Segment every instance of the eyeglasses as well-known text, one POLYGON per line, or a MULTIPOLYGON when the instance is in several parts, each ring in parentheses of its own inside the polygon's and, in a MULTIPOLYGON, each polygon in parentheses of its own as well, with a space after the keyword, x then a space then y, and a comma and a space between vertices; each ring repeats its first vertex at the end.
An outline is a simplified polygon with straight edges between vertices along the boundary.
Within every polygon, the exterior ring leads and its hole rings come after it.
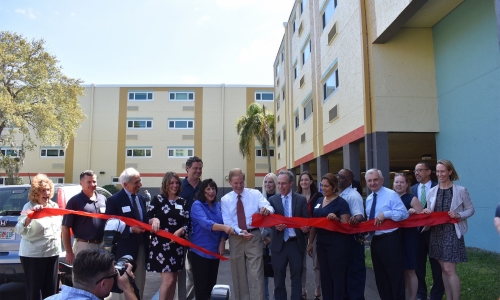
POLYGON ((428 169, 416 169, 415 168, 414 173, 419 173, 426 170, 430 170, 428 169))
POLYGON ((115 272, 111 275, 104 277, 97 281, 96 282, 95 284, 100 284, 98 283, 102 281, 102 280, 114 278, 117 276, 118 272, 115 268, 115 272))
POLYGON ((347 177, 339 174, 336 174, 335 176, 340 179, 347 179, 347 177))

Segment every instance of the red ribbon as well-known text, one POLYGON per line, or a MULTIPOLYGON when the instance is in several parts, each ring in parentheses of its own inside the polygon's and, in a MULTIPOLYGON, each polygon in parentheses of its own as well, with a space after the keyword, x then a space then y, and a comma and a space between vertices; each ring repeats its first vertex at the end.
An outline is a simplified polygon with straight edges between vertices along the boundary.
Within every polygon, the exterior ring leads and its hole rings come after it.
MULTIPOLYGON (((55 216, 72 214, 77 215, 94 218, 98 218, 107 220, 112 218, 120 220, 129 226, 138 226, 148 231, 153 232, 151 225, 138 221, 134 219, 121 216, 100 214, 56 208, 44 208, 41 210, 36 212, 34 211, 23 212, 23 214, 27 214, 29 218, 33 219, 37 219, 49 216, 55 216)), ((186 240, 164 230, 160 230, 154 234, 173 240, 178 244, 196 249, 204 253, 218 258, 219 259, 224 261, 229 259, 225 257, 207 250, 192 243, 186 240)))
POLYGON ((277 214, 271 214, 267 216, 263 216, 259 214, 254 214, 252 217, 252 227, 269 227, 281 224, 285 224, 291 228, 299 228, 305 226, 315 227, 347 234, 351 234, 381 230, 386 230, 396 228, 407 228, 425 226, 432 226, 447 223, 459 223, 458 219, 449 217, 448 212, 434 212, 430 214, 412 214, 408 219, 397 222, 387 218, 380 226, 375 226, 373 220, 363 222, 356 225, 352 225, 345 223, 341 223, 337 221, 329 221, 326 217, 318 218, 287 217, 277 214))

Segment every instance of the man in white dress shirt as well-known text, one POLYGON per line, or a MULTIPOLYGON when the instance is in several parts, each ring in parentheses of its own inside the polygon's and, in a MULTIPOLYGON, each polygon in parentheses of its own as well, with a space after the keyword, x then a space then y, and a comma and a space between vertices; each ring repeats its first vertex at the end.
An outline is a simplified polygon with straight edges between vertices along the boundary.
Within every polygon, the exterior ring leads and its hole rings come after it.
POLYGON ((275 212, 269 203, 258 190, 245 188, 245 175, 241 169, 236 168, 229 171, 229 182, 233 190, 221 198, 221 207, 224 224, 233 228, 236 234, 229 237, 231 270, 232 274, 234 294, 234 298, 240 300, 261 299, 265 299, 263 262, 262 257, 262 240, 259 228, 250 226, 252 220, 251 216, 255 213, 259 213, 263 215, 267 215, 275 212), (247 264, 248 266, 248 276, 247 273, 247 264))
MULTIPOLYGON (((386 230, 379 230, 375 231, 371 243, 371 253, 377 288, 381 299, 405 299, 405 289, 404 272, 401 243, 398 228, 386 230)), ((367 187, 373 192, 366 198, 366 212, 368 219, 373 221, 375 226, 381 226, 385 219, 391 219, 394 221, 401 221, 407 219, 409 215, 405 206, 397 193, 390 189, 383 187, 384 178, 381 171, 376 169, 371 169, 366 172, 365 176, 367 187)))

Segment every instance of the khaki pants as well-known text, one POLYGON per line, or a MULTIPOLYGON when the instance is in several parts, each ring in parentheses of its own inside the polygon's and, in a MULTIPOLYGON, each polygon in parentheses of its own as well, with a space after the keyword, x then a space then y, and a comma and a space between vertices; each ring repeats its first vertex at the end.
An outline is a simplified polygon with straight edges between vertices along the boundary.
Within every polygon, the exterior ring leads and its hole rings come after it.
POLYGON ((232 276, 234 293, 234 298, 240 300, 261 299, 265 299, 264 278, 262 251, 262 240, 260 230, 255 230, 251 232, 254 236, 250 241, 245 240, 244 238, 238 235, 229 235, 230 255, 230 259, 232 276))

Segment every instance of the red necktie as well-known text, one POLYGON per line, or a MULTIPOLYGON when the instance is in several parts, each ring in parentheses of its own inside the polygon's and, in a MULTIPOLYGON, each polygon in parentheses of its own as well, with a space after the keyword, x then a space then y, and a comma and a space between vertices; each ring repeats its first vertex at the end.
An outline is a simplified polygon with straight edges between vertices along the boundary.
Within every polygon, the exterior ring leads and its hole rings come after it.
POLYGON ((242 195, 238 194, 237 199, 237 211, 238 227, 243 230, 247 230, 246 220, 243 203, 242 204, 241 196, 242 195))

